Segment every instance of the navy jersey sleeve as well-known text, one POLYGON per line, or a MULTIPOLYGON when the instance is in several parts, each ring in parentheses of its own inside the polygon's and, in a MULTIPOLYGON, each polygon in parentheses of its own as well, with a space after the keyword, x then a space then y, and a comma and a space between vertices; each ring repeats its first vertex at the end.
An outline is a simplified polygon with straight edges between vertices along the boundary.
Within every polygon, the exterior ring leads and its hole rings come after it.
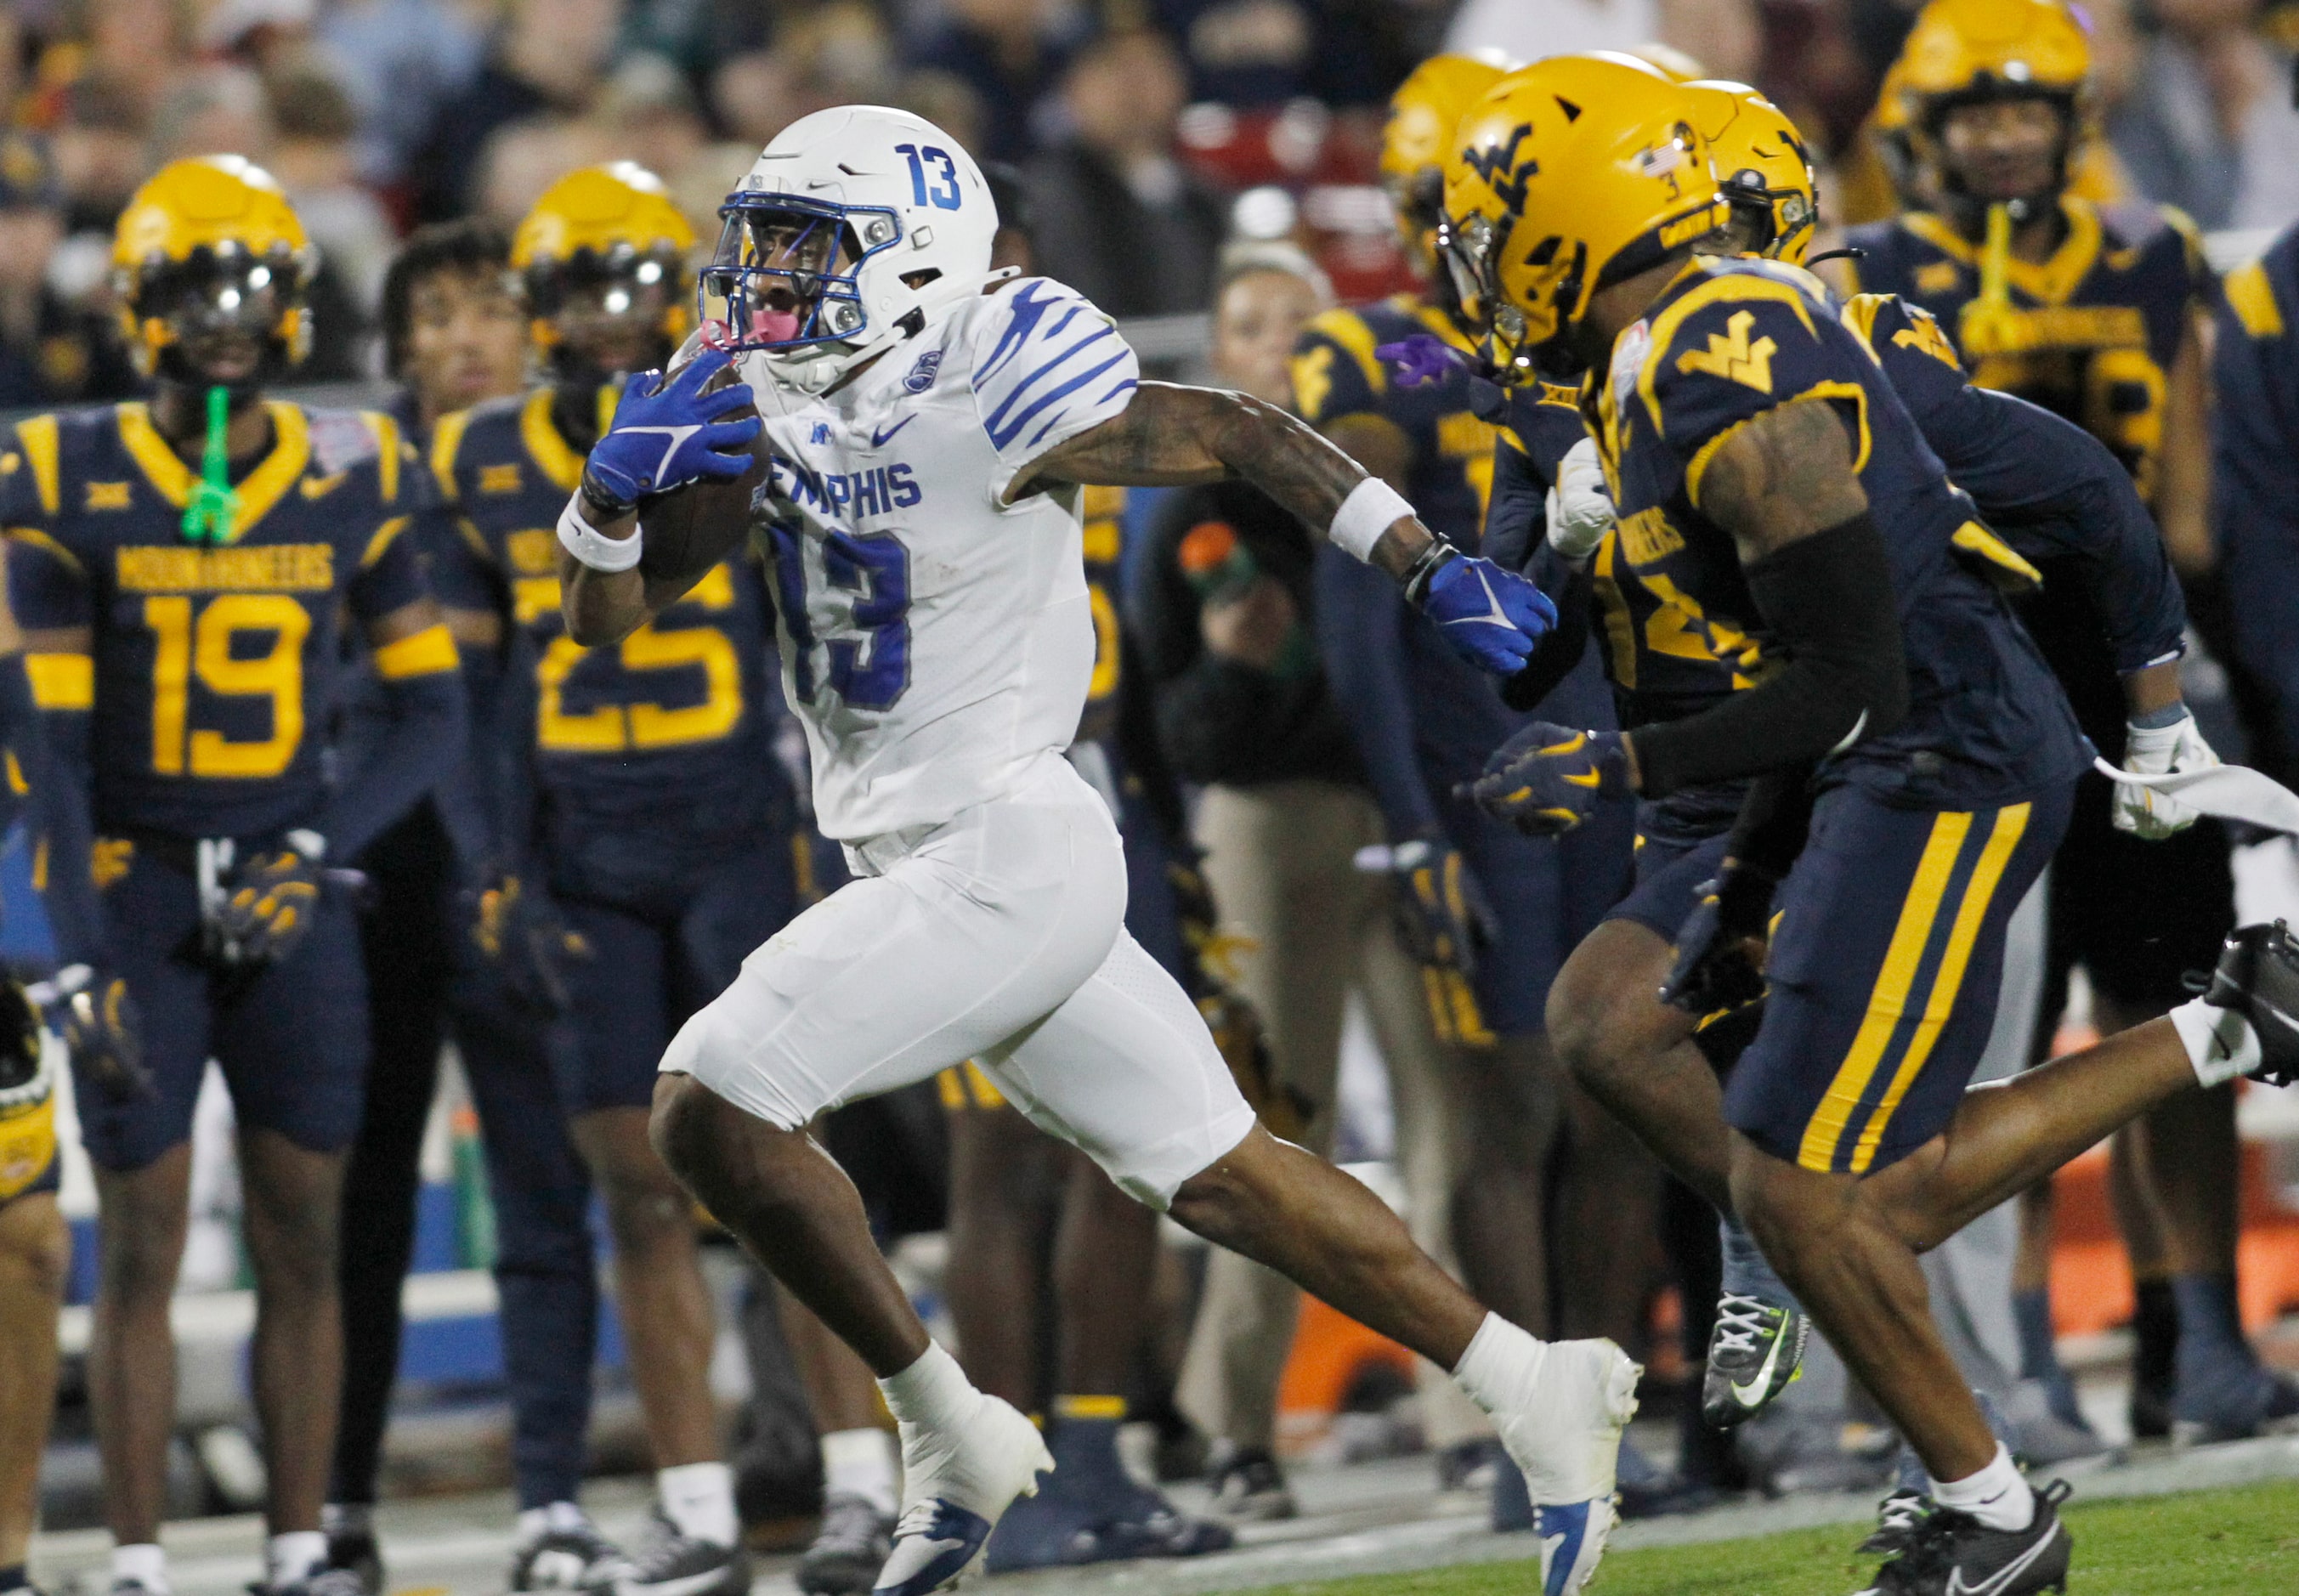
POLYGON ((2038 561, 2073 559, 2109 639, 2118 670, 2129 672, 2181 653, 2187 615, 2181 590, 2157 528, 2128 471, 2107 447, 2081 428, 2014 395, 1974 387, 1964 375, 1942 330, 1929 314, 1894 297, 1862 295, 1846 305, 1846 323, 1863 335, 1952 479, 1971 496, 1990 525, 2024 558, 2038 561))
POLYGON ((381 519, 361 553, 358 571, 348 585, 346 595, 351 612, 361 620, 372 620, 391 613, 429 594, 419 551, 437 542, 447 514, 436 484, 411 447, 399 438, 395 426, 378 416, 381 452, 377 461, 381 519))
POLYGON ((1346 415, 1379 412, 1381 396, 1387 392, 1388 378, 1376 354, 1374 335, 1360 315, 1349 309, 1324 312, 1307 325, 1297 344, 1291 368, 1297 411, 1313 426, 1322 428, 1346 415))
POLYGON ((2299 354, 2289 331, 2299 303, 2294 295, 2294 259, 2299 259, 2299 232, 2287 231, 2263 257, 2229 272, 2216 312, 2213 438, 2216 529, 2239 657, 2270 694, 2284 749, 2299 749, 2299 354))
POLYGON ((1564 454, 1589 436, 1573 389, 1544 383, 1539 388, 1513 390, 1488 418, 1498 427, 1493 461, 1493 482, 1482 553, 1514 569, 1528 572, 1547 536, 1547 496, 1564 454))
POLYGON ((1440 818, 1420 769, 1401 625, 1411 619, 1394 581, 1378 569, 1328 546, 1319 549, 1315 568, 1318 637, 1326 674, 1392 841, 1436 833, 1440 818))

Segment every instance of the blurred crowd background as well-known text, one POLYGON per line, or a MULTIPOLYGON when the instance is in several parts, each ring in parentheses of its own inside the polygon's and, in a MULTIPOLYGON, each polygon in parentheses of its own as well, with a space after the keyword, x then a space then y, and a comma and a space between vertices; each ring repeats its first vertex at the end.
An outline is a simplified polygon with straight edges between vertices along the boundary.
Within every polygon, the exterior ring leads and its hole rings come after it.
MULTIPOLYGON (((1374 170, 1384 98, 1415 62, 1436 49, 1498 46, 1515 56, 1664 43, 1719 75, 1757 83, 1820 142, 1823 204, 1839 221, 1886 203, 1858 134, 1915 9, 1913 0, 18 0, 0 10, 0 98, 19 129, 0 162, 0 408, 116 397, 134 380, 111 344, 106 259, 111 225, 137 183, 170 159, 225 148, 245 153, 278 176, 322 251, 313 380, 378 375, 377 299, 396 241, 416 224, 476 212, 511 228, 555 177, 589 162, 629 157, 664 175, 706 237, 718 204, 767 139, 814 108, 859 100, 910 108, 948 128, 978 156, 1019 168, 1035 211, 1040 267, 1123 318, 1204 311, 1225 239, 1292 237, 1315 254, 1346 303, 1401 286, 1406 271, 1374 170)), ((2105 131, 2132 191, 2186 209, 2204 229, 2273 226, 2299 212, 2299 117, 2292 90, 2299 5, 2255 0, 2096 0, 2089 6, 2105 131)))

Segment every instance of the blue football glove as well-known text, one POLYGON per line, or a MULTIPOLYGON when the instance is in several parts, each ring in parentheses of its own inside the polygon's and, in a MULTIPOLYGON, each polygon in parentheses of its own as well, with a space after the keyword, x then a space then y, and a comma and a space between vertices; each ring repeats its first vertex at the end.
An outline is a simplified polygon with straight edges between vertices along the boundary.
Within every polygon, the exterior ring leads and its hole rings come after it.
POLYGON ((586 464, 585 486, 593 497, 628 508, 643 495, 668 491, 705 478, 729 481, 741 477, 753 462, 748 446, 762 428, 751 388, 738 380, 707 394, 701 391, 734 359, 726 350, 706 350, 667 382, 654 370, 628 377, 609 431, 593 447, 586 464))
POLYGON ((1531 581, 1490 561, 1464 554, 1440 543, 1433 543, 1407 577, 1405 596, 1432 619, 1456 652, 1487 672, 1504 677, 1515 675, 1525 663, 1540 639, 1555 626, 1556 614, 1554 604, 1531 581))
POLYGON ((1557 835, 1574 828, 1589 818, 1601 800, 1631 793, 1625 747, 1619 733, 1577 730, 1544 720, 1526 725, 1489 758, 1486 774, 1468 787, 1468 794, 1490 813, 1533 835, 1557 835))
POLYGON ((1772 903, 1777 882, 1771 873, 1729 861, 1720 879, 1701 884, 1698 901, 1677 935, 1677 959, 1660 993, 1663 1002, 1703 1017, 1743 1006, 1764 996, 1764 962, 1772 903))

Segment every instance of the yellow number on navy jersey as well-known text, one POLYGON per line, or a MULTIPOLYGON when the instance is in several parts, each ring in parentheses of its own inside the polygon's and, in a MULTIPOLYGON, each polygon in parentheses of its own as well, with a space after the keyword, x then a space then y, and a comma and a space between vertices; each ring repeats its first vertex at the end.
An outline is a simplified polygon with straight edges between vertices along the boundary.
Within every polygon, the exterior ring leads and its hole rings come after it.
POLYGON ((278 777, 288 768, 298 752, 304 724, 302 652, 312 621, 304 604, 283 594, 228 594, 212 598, 195 612, 193 598, 182 595, 150 596, 144 601, 144 620, 156 638, 153 688, 153 769, 161 775, 249 779, 278 777), (191 727, 189 685, 194 679, 220 697, 270 698, 271 734, 262 740, 238 742, 214 729, 191 727), (240 636, 269 633, 270 647, 256 658, 237 657, 234 644, 240 636))
MULTIPOLYGON (((714 741, 729 735, 740 722, 744 709, 740 656, 733 641, 717 626, 701 625, 660 628, 649 622, 625 638, 618 647, 621 669, 634 673, 701 668, 707 690, 701 703, 673 709, 651 701, 604 705, 577 715, 564 708, 565 684, 590 651, 563 635, 553 638, 538 667, 537 744, 546 752, 586 753, 645 752, 714 741)), ((724 564, 713 569, 682 602, 714 611, 730 608, 736 603, 731 572, 724 564)))

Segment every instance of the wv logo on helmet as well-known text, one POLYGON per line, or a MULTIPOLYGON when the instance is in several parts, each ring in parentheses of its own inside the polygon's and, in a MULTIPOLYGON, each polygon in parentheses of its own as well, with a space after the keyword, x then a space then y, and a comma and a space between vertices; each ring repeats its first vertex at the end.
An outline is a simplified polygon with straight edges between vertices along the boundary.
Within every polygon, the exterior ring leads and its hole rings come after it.
POLYGON ((1511 212, 1522 212, 1529 179, 1540 171, 1538 160, 1528 156, 1520 168, 1516 153, 1532 130, 1529 123, 1517 125, 1504 144, 1464 151, 1464 160, 1478 173, 1511 212))

